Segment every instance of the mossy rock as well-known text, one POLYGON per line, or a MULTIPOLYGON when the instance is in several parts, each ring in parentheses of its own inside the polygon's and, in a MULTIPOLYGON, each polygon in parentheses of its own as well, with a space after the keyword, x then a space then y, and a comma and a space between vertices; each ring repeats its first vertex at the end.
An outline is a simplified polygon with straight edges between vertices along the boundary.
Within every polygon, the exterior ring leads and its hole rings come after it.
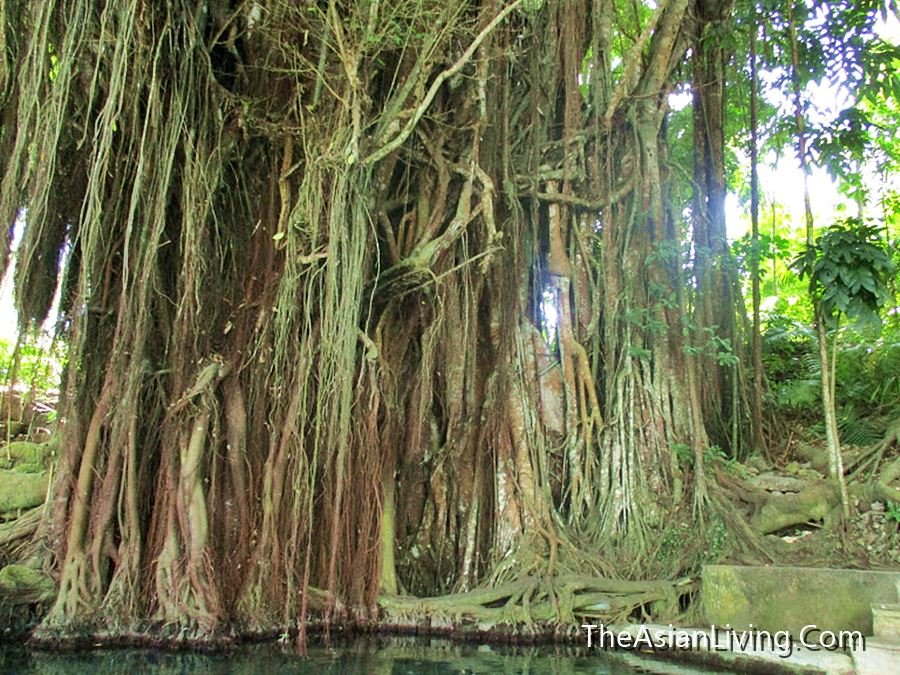
POLYGON ((53 580, 41 572, 25 565, 17 564, 12 564, 0 569, 0 595, 4 596, 7 602, 11 604, 19 604, 50 601, 56 596, 56 588, 53 580))
POLYGON ((10 443, 0 451, 0 459, 4 462, 11 462, 12 467, 24 464, 33 465, 48 466, 54 454, 55 448, 54 444, 50 443, 36 443, 28 441, 15 441, 10 443))
POLYGON ((13 469, 16 473, 28 473, 32 474, 37 473, 42 473, 47 470, 43 464, 35 463, 22 463, 14 466, 13 469))
POLYGON ((769 470, 770 466, 763 456, 758 454, 754 454, 746 460, 745 464, 749 468, 755 469, 759 472, 764 472, 769 470))
POLYGON ((13 441, 1 452, 5 455, 9 457, 16 463, 45 463, 53 452, 53 447, 48 443, 41 444, 28 441, 13 441))
POLYGON ((49 476, 47 472, 37 473, 21 473, 17 471, 1 470, 0 475, 0 513, 9 512, 38 506, 45 501, 47 491, 49 476))

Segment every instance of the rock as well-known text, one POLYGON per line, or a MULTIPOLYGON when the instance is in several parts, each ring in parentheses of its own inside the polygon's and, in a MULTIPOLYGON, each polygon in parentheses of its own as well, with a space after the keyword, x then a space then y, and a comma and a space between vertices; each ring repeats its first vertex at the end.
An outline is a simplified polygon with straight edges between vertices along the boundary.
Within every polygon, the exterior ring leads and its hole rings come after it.
POLYGON ((49 443, 36 443, 28 441, 16 441, 10 443, 0 451, 0 459, 10 460, 13 466, 20 464, 37 464, 47 466, 54 452, 55 448, 49 443))
POLYGON ((18 464, 12 469, 17 473, 42 473, 47 469, 43 464, 31 463, 21 463, 23 464, 18 464))
POLYGON ((900 582, 900 572, 790 567, 786 566, 747 567, 723 565, 703 566, 701 599, 705 622, 719 626, 727 624, 738 630, 747 630, 751 624, 757 630, 781 631, 786 630, 796 637, 806 625, 815 624, 823 631, 859 630, 865 635, 872 635, 873 627, 872 605, 876 602, 898 602, 896 585, 900 582))
POLYGON ((824 473, 827 473, 829 465, 827 450, 824 446, 817 446, 801 443, 796 447, 796 455, 810 464, 812 468, 824 473))
POLYGON ((805 467, 807 468, 801 468, 797 475, 798 478, 809 481, 816 481, 824 479, 827 475, 827 472, 823 473, 811 468, 805 467))
POLYGON ((39 571, 27 566, 19 564, 11 564, 0 570, 0 595, 4 596, 4 600, 10 604, 19 604, 50 601, 56 596, 56 590, 54 582, 46 575, 39 571))
POLYGON ((785 472, 792 475, 797 475, 800 471, 800 466, 798 462, 792 461, 785 466, 784 469, 785 472))
POLYGON ((42 504, 46 496, 49 477, 46 472, 38 473, 21 473, 2 469, 0 473, 0 513, 26 509, 42 504))
POLYGON ((753 469, 760 473, 769 470, 769 466, 763 457, 759 455, 753 455, 747 459, 745 463, 748 469, 753 469))
POLYGON ((900 604, 896 603, 876 603, 872 605, 873 619, 873 630, 874 634, 877 638, 887 640, 894 643, 900 643, 900 604))
POLYGON ((762 474, 749 481, 755 486, 761 489, 774 492, 787 493, 785 492, 795 493, 800 492, 810 486, 809 483, 801 479, 788 476, 783 476, 771 472, 762 474))

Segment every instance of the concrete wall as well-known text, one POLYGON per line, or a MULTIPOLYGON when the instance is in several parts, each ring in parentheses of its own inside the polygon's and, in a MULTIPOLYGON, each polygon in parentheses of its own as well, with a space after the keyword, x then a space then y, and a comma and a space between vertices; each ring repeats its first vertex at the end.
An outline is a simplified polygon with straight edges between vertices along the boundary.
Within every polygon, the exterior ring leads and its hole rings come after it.
POLYGON ((822 631, 858 630, 867 636, 872 635, 873 626, 871 607, 872 603, 891 603, 900 601, 900 572, 764 566, 754 567, 712 565, 702 568, 702 606, 706 621, 717 626, 728 624, 734 629, 747 630, 752 623, 754 629, 774 631, 789 630, 796 638, 804 626, 814 624, 822 631))

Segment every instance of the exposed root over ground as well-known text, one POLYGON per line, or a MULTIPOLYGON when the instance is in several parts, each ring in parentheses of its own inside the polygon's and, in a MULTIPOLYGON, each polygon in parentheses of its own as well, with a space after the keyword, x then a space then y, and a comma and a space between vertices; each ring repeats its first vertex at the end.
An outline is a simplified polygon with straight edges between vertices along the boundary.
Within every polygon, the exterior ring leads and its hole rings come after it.
POLYGON ((677 609, 680 596, 696 589, 696 584, 689 579, 677 581, 631 581, 572 575, 553 577, 541 577, 528 575, 502 585, 433 598, 416 598, 396 596, 380 596, 378 603, 383 613, 382 622, 391 627, 458 631, 477 634, 515 633, 529 635, 531 631, 546 631, 547 627, 554 626, 565 635, 567 626, 574 630, 584 621, 599 621, 610 623, 626 620, 643 607, 656 602, 677 609))

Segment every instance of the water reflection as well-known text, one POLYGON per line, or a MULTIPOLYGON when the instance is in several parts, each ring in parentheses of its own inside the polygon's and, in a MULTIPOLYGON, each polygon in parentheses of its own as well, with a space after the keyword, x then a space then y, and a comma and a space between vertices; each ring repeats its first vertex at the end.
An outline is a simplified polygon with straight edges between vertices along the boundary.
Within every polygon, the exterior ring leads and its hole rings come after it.
POLYGON ((213 674, 223 673, 275 675, 312 672, 318 675, 340 675, 356 673, 367 675, 419 675, 478 674, 571 675, 577 674, 610 675, 630 675, 634 673, 689 673, 710 672, 626 653, 604 653, 561 647, 510 648, 467 645, 445 641, 407 638, 378 638, 328 645, 311 643, 305 658, 272 644, 249 645, 218 653, 170 652, 153 649, 107 649, 62 653, 33 652, 18 646, 0 646, 0 673, 55 675, 77 673, 96 675, 159 673, 166 675, 213 674))

